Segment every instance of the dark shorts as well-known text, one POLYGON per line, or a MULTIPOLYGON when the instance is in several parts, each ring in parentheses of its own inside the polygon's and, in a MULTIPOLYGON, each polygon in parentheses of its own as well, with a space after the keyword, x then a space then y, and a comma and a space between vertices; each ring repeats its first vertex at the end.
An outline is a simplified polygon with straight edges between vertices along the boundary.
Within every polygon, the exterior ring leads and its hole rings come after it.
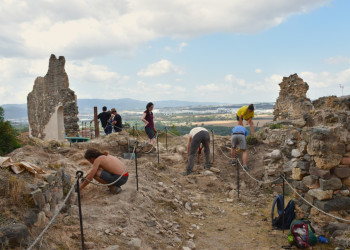
POLYGON ((148 136, 149 139, 153 139, 155 137, 155 133, 154 128, 150 127, 145 127, 145 131, 148 136))
MULTIPOLYGON (((118 179, 120 176, 120 175, 108 173, 110 172, 103 170, 102 171, 100 175, 100 178, 106 182, 109 183, 111 183, 118 179)), ((112 185, 117 186, 119 187, 123 185, 127 182, 128 178, 129 177, 124 175, 120 178, 121 179, 114 184, 112 185)))

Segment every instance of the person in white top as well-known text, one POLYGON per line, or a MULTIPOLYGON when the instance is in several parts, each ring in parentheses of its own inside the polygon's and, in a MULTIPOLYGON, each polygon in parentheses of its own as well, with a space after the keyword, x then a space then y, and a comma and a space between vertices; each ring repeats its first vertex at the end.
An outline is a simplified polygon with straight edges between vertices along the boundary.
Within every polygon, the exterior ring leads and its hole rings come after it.
POLYGON ((201 144, 203 145, 205 157, 205 169, 209 170, 210 168, 210 135, 206 128, 200 127, 195 127, 190 131, 187 146, 187 160, 188 162, 186 172, 181 173, 184 175, 188 175, 192 172, 194 164, 194 161, 196 157, 196 154, 201 144))

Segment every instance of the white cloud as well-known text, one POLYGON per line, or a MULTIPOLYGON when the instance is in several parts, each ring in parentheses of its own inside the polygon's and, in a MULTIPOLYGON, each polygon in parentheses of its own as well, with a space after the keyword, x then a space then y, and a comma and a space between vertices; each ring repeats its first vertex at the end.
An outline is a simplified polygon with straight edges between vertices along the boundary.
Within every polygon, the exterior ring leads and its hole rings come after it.
MULTIPOLYGON (((124 87, 125 83, 131 78, 128 76, 121 76, 117 73, 112 71, 105 66, 96 64, 88 60, 89 61, 70 61, 66 62, 65 69, 68 75, 70 84, 70 88, 78 94, 79 92, 79 98, 94 98, 115 99, 123 96, 120 90, 124 87)), ((39 76, 45 76, 47 72, 49 58, 41 59, 2 58, 0 61, 0 81, 1 85, 0 92, 0 104, 11 103, 25 103, 27 94, 32 91, 35 79, 39 76)))
POLYGON ((341 84, 344 88, 344 95, 348 95, 350 91, 350 68, 339 72, 334 73, 326 72, 317 73, 313 72, 304 72, 300 73, 300 77, 306 82, 308 83, 309 87, 309 95, 311 99, 315 99, 321 96, 335 95, 340 96, 342 92, 339 86, 341 84))
MULTIPOLYGON (((25 56, 39 57, 46 56, 52 53, 65 55, 75 59, 80 58, 89 58, 96 55, 104 55, 116 52, 132 51, 140 45, 161 37, 182 38, 191 38, 218 32, 233 33, 255 33, 278 25, 292 15, 300 13, 304 13, 323 5, 331 0, 296 0, 292 1, 286 0, 277 1, 273 0, 262 1, 258 0, 245 1, 241 0, 195 0, 191 1, 177 0, 172 1, 156 0, 131 1, 125 0, 110 0, 102 1, 84 0, 70 1, 66 0, 54 1, 38 0, 34 2, 29 2, 23 1, 2 1, 1 5, 0 28, 1 35, 0 54, 7 56, 25 56)), ((182 43, 178 49, 182 50, 187 43, 182 43)))
POLYGON ((258 73, 262 73, 262 69, 258 68, 256 70, 255 68, 255 73, 260 74, 258 73))
POLYGON ((331 64, 346 64, 350 63, 350 59, 349 57, 339 56, 334 56, 336 57, 331 57, 324 60, 326 62, 324 63, 331 64))
POLYGON ((182 70, 169 61, 164 59, 163 59, 158 62, 148 65, 149 66, 145 69, 140 70, 137 74, 139 76, 145 76, 149 77, 162 75, 171 73, 182 74, 183 74, 182 70))
POLYGON ((183 42, 179 44, 177 48, 172 48, 171 46, 167 46, 163 49, 169 52, 182 52, 184 48, 188 46, 188 44, 184 42, 183 42))
POLYGON ((240 78, 238 78, 231 74, 229 74, 225 76, 224 80, 227 82, 239 85, 240 86, 245 86, 246 84, 245 80, 240 78))

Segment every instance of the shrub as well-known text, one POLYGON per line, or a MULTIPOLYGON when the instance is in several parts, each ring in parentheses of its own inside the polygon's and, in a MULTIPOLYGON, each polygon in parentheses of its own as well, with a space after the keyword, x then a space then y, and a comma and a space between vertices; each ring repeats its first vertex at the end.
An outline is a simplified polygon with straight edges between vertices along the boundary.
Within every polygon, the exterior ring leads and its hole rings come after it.
POLYGON ((282 124, 272 124, 268 127, 271 129, 281 129, 282 128, 282 124))
POLYGON ((4 155, 11 152, 12 151, 17 148, 21 147, 21 146, 18 139, 17 138, 18 132, 14 129, 9 121, 5 121, 4 118, 4 111, 2 107, 0 107, 0 155, 4 155))

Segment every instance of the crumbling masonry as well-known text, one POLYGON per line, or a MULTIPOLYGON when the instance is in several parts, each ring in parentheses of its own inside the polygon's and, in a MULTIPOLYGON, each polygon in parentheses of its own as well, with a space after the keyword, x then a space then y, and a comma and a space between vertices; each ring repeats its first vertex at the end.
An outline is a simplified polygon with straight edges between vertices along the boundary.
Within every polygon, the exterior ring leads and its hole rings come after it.
POLYGON ((65 59, 62 55, 57 59, 55 55, 51 54, 49 62, 49 68, 45 77, 37 77, 34 84, 33 89, 27 96, 28 116, 31 136, 37 137, 43 139, 64 140, 65 136, 78 136, 79 131, 78 120, 78 110, 76 97, 74 92, 69 87, 69 82, 67 73, 65 71, 65 59))

